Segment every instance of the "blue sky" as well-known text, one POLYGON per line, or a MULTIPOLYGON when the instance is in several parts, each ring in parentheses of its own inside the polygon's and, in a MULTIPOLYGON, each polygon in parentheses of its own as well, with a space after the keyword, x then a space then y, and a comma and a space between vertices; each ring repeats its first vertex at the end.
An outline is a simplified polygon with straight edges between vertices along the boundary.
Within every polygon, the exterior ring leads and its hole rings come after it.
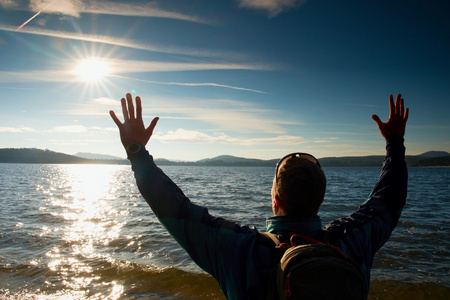
POLYGON ((431 150, 450 151, 450 20, 450 5, 448 1, 409 1, 261 0, 166 0, 162 1, 0 0, 0 148, 34 147, 72 154, 79 152, 99 153, 125 157, 116 128, 107 112, 112 109, 121 114, 119 100, 129 91, 143 99, 146 124, 156 115, 160 120, 148 148, 155 157, 179 160, 196 160, 226 154, 252 158, 273 159, 295 151, 309 152, 318 157, 384 154, 384 143, 370 115, 376 113, 385 121, 388 116, 388 95, 402 93, 410 112, 406 136, 407 154, 418 154, 431 150))

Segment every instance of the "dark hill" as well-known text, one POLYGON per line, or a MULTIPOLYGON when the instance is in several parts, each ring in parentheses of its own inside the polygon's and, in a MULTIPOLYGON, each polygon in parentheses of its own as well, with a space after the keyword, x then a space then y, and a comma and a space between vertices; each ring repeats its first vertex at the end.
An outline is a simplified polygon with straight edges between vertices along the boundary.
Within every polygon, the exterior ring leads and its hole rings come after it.
MULTIPOLYGON (((27 148, 17 149, 7 148, 5 149, 0 149, 0 163, 24 163, 47 164, 129 164, 129 161, 124 159, 120 160, 116 159, 89 159, 52 151, 33 148, 27 148)), ((278 159, 267 160, 243 158, 227 155, 223 155, 213 158, 205 159, 193 162, 188 162, 172 161, 165 159, 154 159, 158 165, 183 165, 206 166, 269 166, 274 167, 278 159)), ((365 156, 363 157, 328 157, 319 159, 320 164, 324 167, 381 167, 385 156, 365 156)), ((406 156, 406 161, 409 166, 415 167, 450 166, 450 153, 441 151, 430 151, 420 155, 410 156, 406 156)))
POLYGON ((426 157, 428 158, 432 158, 441 157, 450 156, 450 153, 443 151, 429 151, 416 156, 424 158, 426 157))
POLYGON ((200 160, 195 163, 197 165, 220 166, 271 166, 276 164, 276 160, 271 160, 251 159, 238 157, 227 155, 222 155, 214 158, 204 159, 200 160))
POLYGON ((450 167, 450 156, 444 156, 442 157, 434 157, 417 160, 410 163, 409 162, 409 166, 414 167, 424 167, 443 166, 450 167))
POLYGON ((46 164, 107 164, 111 163, 116 164, 129 163, 125 160, 98 160, 82 158, 62 153, 52 151, 48 150, 44 150, 33 148, 25 148, 19 149, 7 148, 5 149, 0 149, 0 163, 23 163, 46 164))
POLYGON ((74 155, 74 156, 87 159, 102 160, 123 160, 123 158, 118 157, 109 155, 99 154, 83 152, 79 152, 75 154, 74 155))
POLYGON ((366 156, 362 157, 329 157, 318 159, 322 167, 366 167, 381 166, 384 160, 384 156, 366 156))

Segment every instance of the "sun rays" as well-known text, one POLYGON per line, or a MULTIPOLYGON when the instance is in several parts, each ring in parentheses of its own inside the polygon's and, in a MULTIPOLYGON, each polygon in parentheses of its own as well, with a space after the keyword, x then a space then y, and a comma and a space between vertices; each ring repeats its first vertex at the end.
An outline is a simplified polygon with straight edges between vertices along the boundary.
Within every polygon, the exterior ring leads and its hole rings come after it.
POLYGON ((90 59, 85 59, 79 62, 79 66, 75 69, 74 73, 80 77, 84 82, 97 82, 103 80, 106 76, 110 74, 111 70, 108 63, 104 60, 92 58, 90 59))

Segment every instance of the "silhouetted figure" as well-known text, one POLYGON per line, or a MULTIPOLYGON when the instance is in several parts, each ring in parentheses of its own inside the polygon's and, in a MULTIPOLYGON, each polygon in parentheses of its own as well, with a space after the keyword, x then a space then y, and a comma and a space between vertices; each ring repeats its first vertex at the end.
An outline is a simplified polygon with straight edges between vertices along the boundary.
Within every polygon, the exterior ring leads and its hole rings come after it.
MULTIPOLYGON (((267 218, 267 232, 275 233, 282 239, 289 239, 294 233, 318 239, 326 232, 327 240, 340 249, 356 263, 362 272, 366 283, 366 293, 360 297, 366 299, 370 281, 370 271, 375 254, 389 238, 399 219, 402 209, 406 202, 407 186, 407 170, 405 162, 404 133, 409 110, 404 108, 404 101, 399 94, 394 102, 392 94, 389 98, 390 106, 390 116, 386 123, 382 122, 377 115, 372 116, 386 142, 386 156, 380 177, 368 199, 350 216, 336 220, 323 227, 318 212, 324 198, 326 183, 325 176, 318 161, 312 155, 301 153, 290 154, 279 161, 276 167, 272 190, 272 208, 274 216, 267 218)), ((198 265, 217 280, 223 292, 228 299, 266 299, 270 273, 277 262, 275 249, 257 229, 247 226, 242 226, 219 217, 211 216, 206 208, 195 204, 188 199, 174 182, 157 167, 145 147, 150 138, 159 118, 154 118, 147 128, 143 124, 141 99, 136 97, 136 112, 134 106, 132 96, 128 94, 121 100, 124 122, 120 121, 114 112, 109 113, 119 128, 121 140, 131 162, 139 190, 159 220, 198 265)), ((340 299, 338 294, 332 299, 340 299)))

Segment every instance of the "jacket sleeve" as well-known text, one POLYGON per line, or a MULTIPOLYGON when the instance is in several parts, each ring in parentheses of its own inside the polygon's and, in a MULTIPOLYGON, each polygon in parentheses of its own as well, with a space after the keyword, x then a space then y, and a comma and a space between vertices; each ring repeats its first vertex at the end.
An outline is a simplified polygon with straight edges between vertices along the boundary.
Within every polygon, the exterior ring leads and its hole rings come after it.
POLYGON ((405 148, 403 144, 404 140, 399 136, 388 136, 386 139, 386 155, 381 174, 367 201, 355 212, 349 216, 332 222, 327 226, 327 230, 333 233, 340 241, 340 245, 343 251, 351 255, 361 266, 363 271, 366 275, 368 280, 370 280, 370 271, 375 253, 380 249, 389 238, 397 224, 406 201, 407 191, 407 170, 405 160, 405 148))
MULTIPOLYGON (((230 299, 242 299, 246 298, 243 294, 232 296, 238 291, 249 293, 261 293, 261 276, 254 273, 255 268, 248 268, 248 263, 256 267, 260 259, 253 257, 262 251, 248 251, 259 246, 257 242, 258 233, 256 229, 248 226, 241 226, 235 223, 224 219, 211 216, 206 208, 192 203, 175 183, 160 169, 155 164, 152 157, 144 148, 137 153, 129 156, 139 190, 161 223, 181 246, 201 268, 216 278, 224 294, 230 299)), ((269 268, 267 265, 260 268, 269 268)))

